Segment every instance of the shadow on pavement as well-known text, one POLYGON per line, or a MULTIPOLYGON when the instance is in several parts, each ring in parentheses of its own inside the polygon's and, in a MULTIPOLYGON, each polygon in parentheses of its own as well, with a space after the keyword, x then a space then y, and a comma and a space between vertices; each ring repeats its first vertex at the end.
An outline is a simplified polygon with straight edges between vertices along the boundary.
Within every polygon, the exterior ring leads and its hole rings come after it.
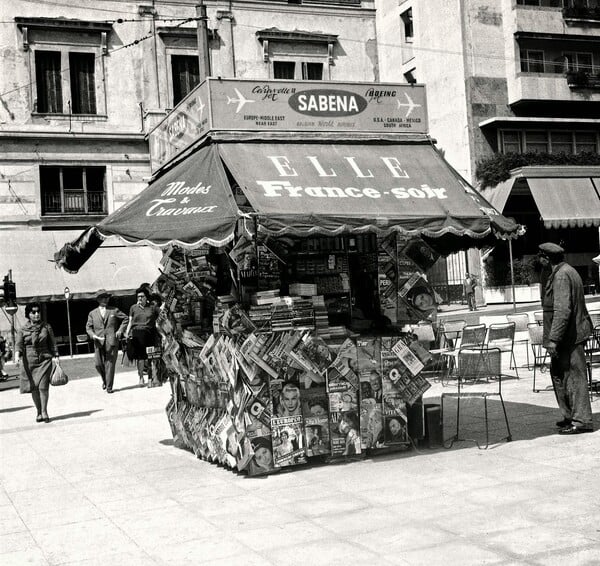
POLYGON ((26 406, 12 407, 4 409, 0 409, 0 414, 3 413, 10 413, 22 410, 28 409, 33 407, 33 405, 28 405, 26 406))
POLYGON ((83 411, 79 412, 71 413, 55 416, 51 418, 52 422, 57 421, 66 420, 66 419, 86 417, 91 415, 94 413, 102 411, 102 409, 97 409, 95 410, 83 411))
POLYGON ((141 387, 141 386, 137 384, 134 385, 117 388, 113 388, 113 393, 130 390, 135 389, 141 389, 146 387, 144 386, 141 387))

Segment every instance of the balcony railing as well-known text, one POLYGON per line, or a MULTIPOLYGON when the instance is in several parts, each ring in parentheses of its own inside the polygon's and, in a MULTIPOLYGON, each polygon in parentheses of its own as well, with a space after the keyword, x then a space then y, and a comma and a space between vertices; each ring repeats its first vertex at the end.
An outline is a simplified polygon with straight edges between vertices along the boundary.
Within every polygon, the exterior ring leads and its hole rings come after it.
POLYGON ((47 192, 43 194, 42 205, 42 214, 46 215, 63 214, 67 215, 80 214, 100 214, 105 213, 105 193, 91 192, 87 193, 83 192, 65 191, 63 201, 59 192, 47 192))

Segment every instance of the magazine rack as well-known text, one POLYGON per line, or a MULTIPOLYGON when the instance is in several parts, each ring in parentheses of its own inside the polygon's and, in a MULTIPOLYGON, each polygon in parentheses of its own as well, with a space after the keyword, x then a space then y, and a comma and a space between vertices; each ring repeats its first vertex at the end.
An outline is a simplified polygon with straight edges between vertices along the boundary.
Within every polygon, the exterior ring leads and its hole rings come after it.
POLYGON ((501 352, 499 348, 474 348, 461 348, 458 354, 457 373, 457 393, 443 393, 441 397, 441 404, 442 424, 444 420, 444 400, 448 398, 455 398, 457 406, 456 413, 456 433, 444 443, 444 448, 451 448, 454 443, 460 441, 474 442, 479 449, 487 449, 489 445, 489 430, 488 397, 499 397, 502 408, 507 431, 506 441, 512 440, 508 419, 502 393, 501 352), (484 407, 485 436, 486 440, 485 446, 481 446, 478 440, 460 437, 460 413, 461 401, 473 398, 482 398, 484 407), (490 385, 486 390, 476 391, 465 391, 464 386, 470 383, 477 383, 483 380, 490 385))

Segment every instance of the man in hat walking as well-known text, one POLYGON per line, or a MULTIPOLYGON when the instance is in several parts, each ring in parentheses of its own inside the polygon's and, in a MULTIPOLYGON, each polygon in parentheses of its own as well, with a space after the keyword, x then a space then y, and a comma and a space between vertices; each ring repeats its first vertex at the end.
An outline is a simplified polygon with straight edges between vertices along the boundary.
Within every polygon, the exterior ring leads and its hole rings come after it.
POLYGON ((593 431, 591 404, 589 399, 584 348, 584 343, 591 333, 592 323, 586 307, 582 281, 576 270, 564 261, 564 248, 551 242, 539 245, 540 264, 551 267, 551 272, 546 281, 542 295, 543 321, 543 345, 551 357, 551 366, 550 371, 557 401, 564 418, 555 424, 559 427, 559 434, 575 434, 593 431))
POLYGON ((98 306, 89 313, 86 328, 87 333, 93 341, 95 352, 95 366, 102 379, 102 386, 108 393, 112 393, 115 369, 118 353, 119 339, 126 329, 129 317, 117 308, 108 305, 111 294, 102 288, 96 294, 98 306))

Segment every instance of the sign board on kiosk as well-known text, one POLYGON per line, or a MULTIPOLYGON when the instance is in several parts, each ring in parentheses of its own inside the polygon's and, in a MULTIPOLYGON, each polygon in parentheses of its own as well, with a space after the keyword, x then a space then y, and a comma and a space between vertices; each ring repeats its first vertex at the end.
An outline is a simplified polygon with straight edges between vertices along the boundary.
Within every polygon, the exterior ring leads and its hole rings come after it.
POLYGON ((423 134, 428 132, 425 89, 423 85, 305 81, 217 79, 208 78, 174 108, 170 114, 150 132, 149 136, 152 171, 154 172, 211 130, 229 131, 281 132, 374 133, 388 134, 393 133, 423 134))

